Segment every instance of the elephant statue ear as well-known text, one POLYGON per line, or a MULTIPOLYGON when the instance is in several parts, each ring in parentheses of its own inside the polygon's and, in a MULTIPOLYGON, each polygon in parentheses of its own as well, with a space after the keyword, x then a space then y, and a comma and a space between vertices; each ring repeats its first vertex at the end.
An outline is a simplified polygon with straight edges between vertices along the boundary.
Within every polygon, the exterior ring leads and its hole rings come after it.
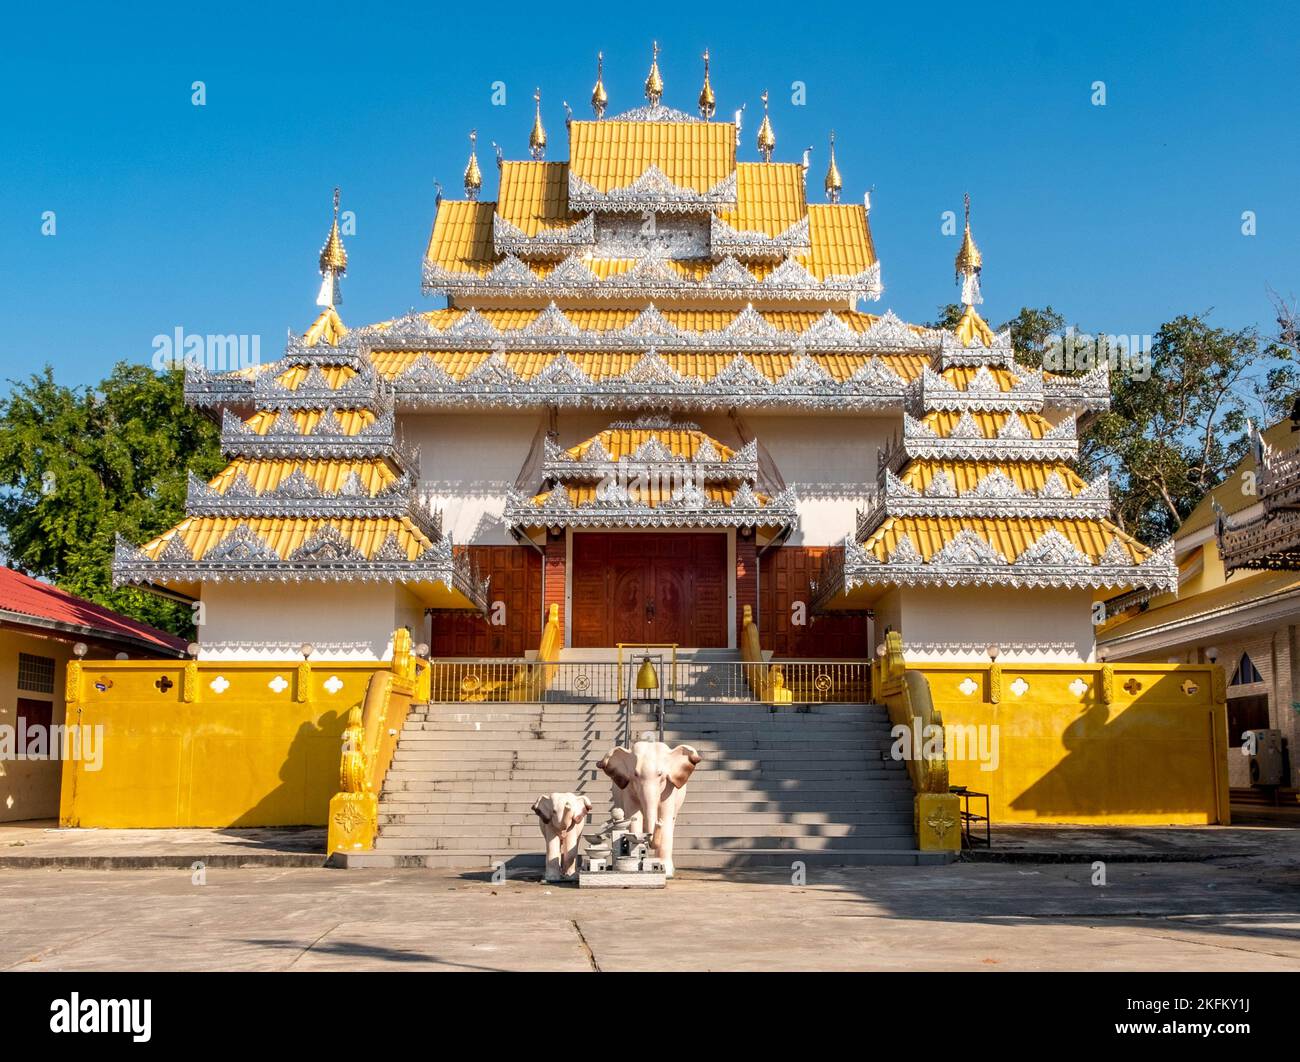
POLYGON ((548 821, 551 816, 550 802, 548 797, 542 796, 535 801, 531 808, 538 818, 544 821, 548 821))
POLYGON ((621 746, 614 749, 600 761, 599 766, 619 788, 625 788, 634 779, 635 765, 635 758, 630 750, 621 746))
POLYGON ((694 770, 701 760, 701 755, 690 745, 680 745, 672 750, 669 759, 668 779, 675 786, 680 788, 688 782, 694 770))

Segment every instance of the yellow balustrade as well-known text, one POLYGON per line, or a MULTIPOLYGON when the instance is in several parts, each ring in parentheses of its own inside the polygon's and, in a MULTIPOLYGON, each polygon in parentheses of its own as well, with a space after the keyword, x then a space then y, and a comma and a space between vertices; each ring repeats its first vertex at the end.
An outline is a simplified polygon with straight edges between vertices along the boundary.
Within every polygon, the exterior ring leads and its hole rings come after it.
POLYGON ((420 672, 427 670, 427 665, 412 655, 409 632, 401 628, 394 634, 394 654, 389 669, 375 673, 370 681, 363 704, 350 710, 343 736, 343 746, 339 772, 339 791, 330 799, 328 813, 328 852, 366 850, 372 847, 377 830, 378 796, 405 723, 410 707, 423 683, 420 672))
POLYGON ((755 698, 766 703, 791 703, 793 698, 792 691, 786 687, 785 672, 780 664, 769 664, 762 650, 757 626, 753 619, 752 607, 746 603, 743 607, 741 639, 741 655, 747 665, 744 669, 747 682, 755 698))
MULTIPOLYGON (((889 706, 893 724, 907 723, 907 706, 923 728, 922 688, 933 719, 942 727, 946 783, 989 794, 993 822, 1159 825, 1228 824, 1226 681, 1222 669, 1211 665, 1136 663, 904 662, 899 632, 888 634, 885 655, 875 665, 877 698, 889 706)), ((931 764, 909 764, 918 794, 940 787, 937 775, 930 781, 931 764)))
POLYGON ((905 660, 901 635, 895 630, 886 635, 885 653, 873 666, 872 686, 877 701, 886 705, 895 734, 904 733, 908 744, 905 761, 914 789, 914 827, 919 849, 930 851, 959 851, 961 846, 960 799, 949 791, 949 777, 943 715, 935 708, 925 676, 909 667, 905 660))
MULTIPOLYGON (((250 662, 155 660, 69 661, 66 679, 67 721, 101 743, 102 764, 83 757, 63 760, 59 822, 66 827, 204 827, 326 825, 329 800, 339 789, 339 747, 352 708, 362 704, 373 675, 391 670, 391 664, 373 661, 250 662)), ((403 651, 406 669, 420 665, 427 690, 427 664, 411 661, 408 637, 403 651)))

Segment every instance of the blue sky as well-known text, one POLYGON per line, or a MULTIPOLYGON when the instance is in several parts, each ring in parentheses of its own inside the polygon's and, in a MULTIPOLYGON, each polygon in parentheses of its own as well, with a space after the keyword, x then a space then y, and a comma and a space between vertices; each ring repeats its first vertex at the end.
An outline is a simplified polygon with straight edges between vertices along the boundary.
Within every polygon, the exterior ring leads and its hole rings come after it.
POLYGON ((458 196, 470 127, 479 128, 486 179, 495 181, 490 140, 525 158, 534 85, 541 85, 553 159, 566 154, 562 99, 586 117, 597 49, 604 49, 612 112, 640 104, 652 38, 660 40, 666 104, 693 110, 703 48, 710 48, 720 117, 747 103, 742 158, 753 159, 760 91, 771 89, 779 158, 793 160, 812 144, 811 198, 820 202, 828 130, 835 127, 847 201, 873 188, 872 223, 887 290, 877 305, 922 322, 956 296, 951 269, 957 241, 941 234, 941 215, 971 192, 988 318, 1002 321, 1021 306, 1051 304, 1087 330, 1147 334, 1176 313, 1212 309, 1220 325, 1271 324, 1267 288, 1300 295, 1300 130, 1294 110, 1300 19, 1295 4, 898 5, 617 5, 333 5, 323 2, 298 5, 61 5, 57 15, 10 12, 0 71, 0 299, 5 324, 0 349, 7 379, 51 362, 67 383, 98 380, 117 359, 149 360, 154 335, 173 332, 261 334, 264 358, 277 355, 288 327, 302 330, 315 315, 316 255, 326 233, 334 184, 357 219, 341 314, 353 326, 441 303, 419 294, 419 262, 434 211, 434 179, 458 196), (206 82, 207 106, 191 106, 192 81, 206 82), (42 212, 55 211, 58 235, 41 235, 42 212), (491 106, 492 82, 506 84, 507 106, 491 106), (793 81, 807 83, 806 106, 791 105, 793 81), (1242 236, 1242 213, 1256 213, 1257 235, 1242 236), (1092 105, 1093 82, 1105 81, 1107 106, 1092 105))

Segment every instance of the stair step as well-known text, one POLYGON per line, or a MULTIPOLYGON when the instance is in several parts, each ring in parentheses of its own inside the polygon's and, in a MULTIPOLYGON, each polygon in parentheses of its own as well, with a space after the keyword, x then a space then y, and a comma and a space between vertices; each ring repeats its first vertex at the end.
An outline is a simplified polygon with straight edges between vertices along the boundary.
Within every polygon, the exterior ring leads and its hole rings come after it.
MULTIPOLYGON (((826 850, 756 849, 725 851, 682 850, 673 857, 679 870, 755 867, 790 869, 795 862, 811 867, 864 866, 940 866, 954 861, 956 854, 945 852, 924 852, 900 846, 891 848, 826 850)), ((477 869, 486 871, 495 869, 498 863, 505 863, 508 878, 512 874, 535 876, 540 874, 544 860, 542 852, 512 853, 489 849, 471 849, 419 850, 395 849, 337 854, 335 859, 345 867, 385 869, 410 868, 477 869)))

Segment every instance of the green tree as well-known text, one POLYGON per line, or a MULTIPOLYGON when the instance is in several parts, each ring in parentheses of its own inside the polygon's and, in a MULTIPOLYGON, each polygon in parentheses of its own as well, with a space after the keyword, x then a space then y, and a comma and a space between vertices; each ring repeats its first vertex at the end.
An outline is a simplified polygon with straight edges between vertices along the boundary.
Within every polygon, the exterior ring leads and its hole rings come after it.
POLYGON ((1115 520, 1136 536, 1148 542, 1169 537, 1205 494, 1223 480, 1247 450, 1246 421, 1251 417, 1267 425, 1287 412, 1298 385, 1290 354, 1279 344, 1262 339, 1254 328, 1232 330, 1210 326, 1207 313, 1179 316, 1161 326, 1151 341, 1149 370, 1112 369, 1112 407, 1089 421, 1081 439, 1080 468, 1087 475, 1106 469, 1111 473, 1115 520))
POLYGON ((193 631, 188 607, 138 589, 112 587, 111 563, 117 533, 138 544, 167 529, 183 516, 187 467, 202 475, 214 475, 222 466, 217 425, 184 403, 182 371, 155 372, 147 366, 122 362, 96 387, 66 387, 56 382, 51 368, 12 384, 9 397, 0 402, 0 540, 10 565, 76 594, 186 637, 193 631))

